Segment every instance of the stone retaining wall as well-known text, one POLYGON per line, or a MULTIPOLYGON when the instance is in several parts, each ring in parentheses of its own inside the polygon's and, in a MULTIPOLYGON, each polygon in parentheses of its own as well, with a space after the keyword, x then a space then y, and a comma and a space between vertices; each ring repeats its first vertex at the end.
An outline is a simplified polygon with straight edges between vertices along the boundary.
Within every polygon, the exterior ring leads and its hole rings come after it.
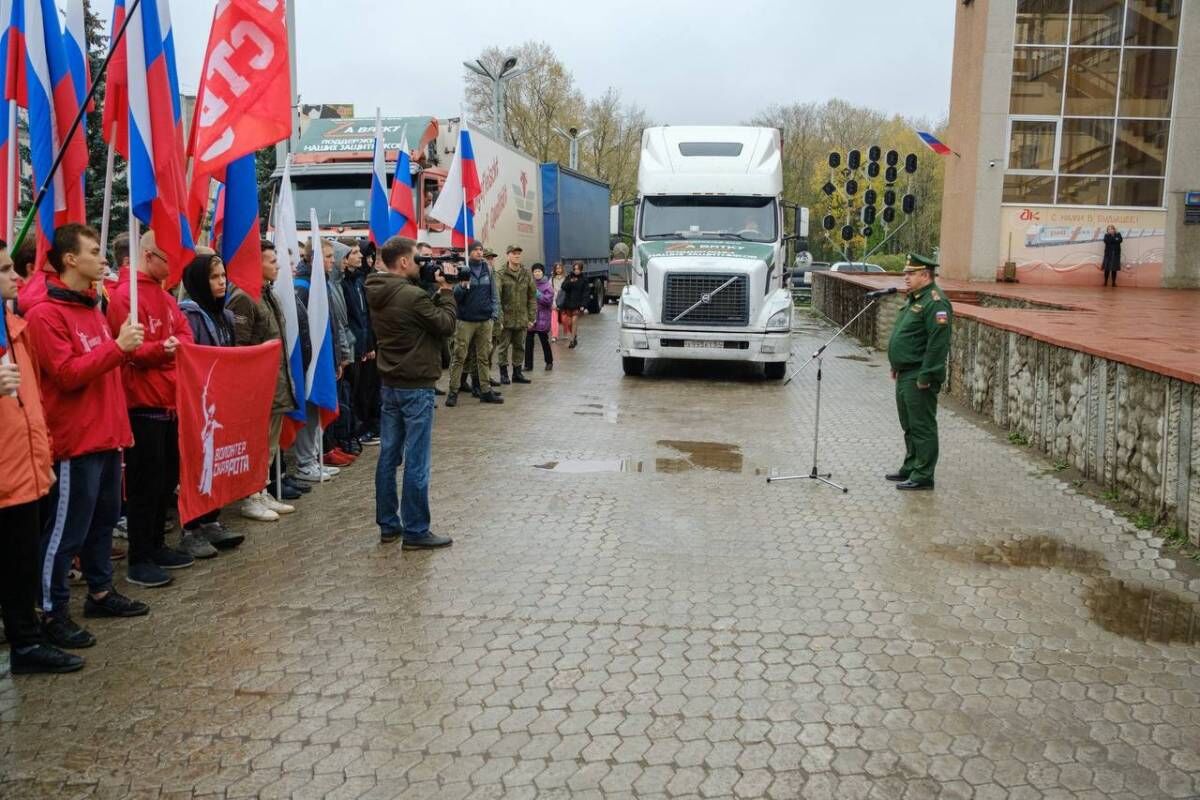
MULTIPOLYGON (((1186 532, 1193 543, 1200 544, 1200 386, 1104 358, 1052 345, 1022 334, 1006 331, 960 315, 956 318, 944 391, 1009 431, 1020 432, 1041 454, 1069 465, 1146 513, 1165 516, 1186 532)), ((814 272, 813 308, 840 326, 863 306, 866 287, 814 272)), ((884 350, 902 300, 889 296, 863 318, 871 317, 870 325, 857 324, 851 329, 859 340, 884 350)))

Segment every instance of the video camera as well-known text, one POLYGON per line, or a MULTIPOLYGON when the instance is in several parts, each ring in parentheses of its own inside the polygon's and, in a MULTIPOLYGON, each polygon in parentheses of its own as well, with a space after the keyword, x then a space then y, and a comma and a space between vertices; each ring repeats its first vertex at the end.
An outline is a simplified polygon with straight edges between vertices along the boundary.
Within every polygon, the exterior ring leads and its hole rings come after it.
MULTIPOLYGON (((444 265, 461 265, 465 263, 462 256, 454 254, 440 256, 415 256, 414 260, 419 268, 419 279, 421 283, 432 285, 436 283, 437 277, 444 265)), ((465 271, 460 271, 457 279, 461 282, 469 279, 469 273, 465 271)))

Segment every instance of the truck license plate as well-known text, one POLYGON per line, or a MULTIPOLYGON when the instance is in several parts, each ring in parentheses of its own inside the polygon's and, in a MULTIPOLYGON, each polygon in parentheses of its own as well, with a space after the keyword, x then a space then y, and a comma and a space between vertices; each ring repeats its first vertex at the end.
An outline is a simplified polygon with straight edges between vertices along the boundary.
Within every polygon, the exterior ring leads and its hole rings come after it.
POLYGON ((698 340, 684 340, 684 347, 690 349, 724 349, 724 341, 698 340))

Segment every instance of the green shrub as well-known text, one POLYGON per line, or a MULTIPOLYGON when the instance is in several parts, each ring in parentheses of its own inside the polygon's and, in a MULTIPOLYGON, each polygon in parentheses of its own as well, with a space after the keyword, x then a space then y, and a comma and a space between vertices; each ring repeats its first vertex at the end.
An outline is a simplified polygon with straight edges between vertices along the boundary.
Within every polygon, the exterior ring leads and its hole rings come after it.
POLYGON ((903 254, 876 254, 868 259, 870 263, 876 264, 889 272, 901 272, 907 260, 907 256, 903 254))

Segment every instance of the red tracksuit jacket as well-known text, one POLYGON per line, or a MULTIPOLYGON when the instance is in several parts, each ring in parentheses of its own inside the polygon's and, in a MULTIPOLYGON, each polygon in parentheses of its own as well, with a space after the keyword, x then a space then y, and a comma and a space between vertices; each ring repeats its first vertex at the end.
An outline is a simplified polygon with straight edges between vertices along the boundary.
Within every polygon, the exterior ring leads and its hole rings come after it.
MULTIPOLYGON (((175 357, 164 352, 163 342, 172 336, 181 341, 192 342, 193 336, 190 326, 174 298, 164 290, 158 282, 144 273, 138 272, 138 321, 145 327, 145 339, 143 345, 135 350, 121 369, 127 404, 130 409, 145 408, 175 409, 175 357)), ((128 269, 124 269, 110 297, 107 314, 110 330, 115 337, 130 313, 128 269)))
POLYGON ((46 299, 27 311, 30 337, 39 365, 39 378, 55 462, 97 452, 127 447, 133 443, 119 367, 128 359, 112 338, 107 321, 96 305, 95 291, 77 292, 69 289, 56 277, 49 277, 46 299))

